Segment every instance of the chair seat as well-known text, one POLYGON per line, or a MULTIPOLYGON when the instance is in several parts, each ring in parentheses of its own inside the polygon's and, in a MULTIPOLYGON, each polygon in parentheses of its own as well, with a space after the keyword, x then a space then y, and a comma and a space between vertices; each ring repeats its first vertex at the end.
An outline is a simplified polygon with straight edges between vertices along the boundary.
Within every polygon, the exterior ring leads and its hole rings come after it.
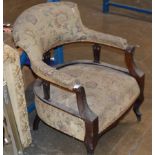
MULTIPOLYGON (((122 72, 106 67, 94 65, 86 64, 78 64, 74 65, 71 65, 63 68, 60 70, 70 75, 85 88, 87 100, 89 106, 92 111, 98 116, 99 120, 99 133, 101 132, 110 125, 122 115, 134 102, 138 96, 140 91, 137 83, 135 79, 128 75, 122 72)), ((68 111, 74 114, 76 113, 78 116, 78 110, 77 105, 76 98, 75 94, 66 91, 51 85, 50 88, 51 98, 48 103, 54 106, 68 111)), ((41 85, 34 88, 37 95, 43 98, 43 90, 41 85)), ((62 79, 63 81, 63 76, 62 79)))

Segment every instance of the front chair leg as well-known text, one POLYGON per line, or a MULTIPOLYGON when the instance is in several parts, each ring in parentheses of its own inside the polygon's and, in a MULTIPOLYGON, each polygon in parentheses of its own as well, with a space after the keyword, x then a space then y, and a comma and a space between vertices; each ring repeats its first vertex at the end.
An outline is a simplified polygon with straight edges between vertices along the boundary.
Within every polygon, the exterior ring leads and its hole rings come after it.
POLYGON ((36 114, 33 124, 33 130, 38 130, 38 127, 41 120, 38 115, 39 114, 36 114))
POLYGON ((137 121, 141 121, 141 117, 142 115, 139 109, 140 109, 140 107, 144 99, 144 74, 138 81, 137 79, 140 89, 140 93, 139 97, 135 102, 133 106, 133 110, 137 118, 137 121))
POLYGON ((94 150, 87 149, 87 155, 94 155, 94 150))
POLYGON ((88 145, 86 144, 85 143, 87 151, 87 155, 94 155, 94 149, 90 149, 92 148, 88 145))
POLYGON ((79 110, 79 113, 82 119, 84 120, 85 124, 85 136, 84 141, 87 151, 87 155, 94 155, 94 151, 98 141, 98 118, 96 114, 92 112, 87 103, 86 95, 84 87, 80 86, 77 85, 76 87, 78 88, 74 88, 74 90, 76 94, 78 110, 79 110))
POLYGON ((139 109, 142 102, 143 101, 141 101, 138 99, 137 99, 133 106, 133 110, 137 118, 138 123, 140 120, 141 122, 141 117, 142 115, 139 109))
POLYGON ((138 98, 135 102, 133 106, 133 110, 136 115, 138 121, 141 121, 141 114, 139 109, 144 99, 144 87, 145 75, 136 65, 135 60, 134 62, 134 57, 135 47, 133 46, 129 46, 127 49, 126 53, 125 54, 125 58, 126 64, 128 68, 129 72, 129 74, 135 78, 139 86, 140 90, 140 94, 138 98))

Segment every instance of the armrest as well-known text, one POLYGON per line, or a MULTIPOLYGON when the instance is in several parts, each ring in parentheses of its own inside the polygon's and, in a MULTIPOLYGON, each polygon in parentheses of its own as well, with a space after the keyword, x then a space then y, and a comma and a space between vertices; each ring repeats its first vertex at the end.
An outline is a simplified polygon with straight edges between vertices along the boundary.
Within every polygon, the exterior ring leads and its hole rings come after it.
POLYGON ((54 68, 49 66, 43 62, 41 61, 31 61, 32 66, 32 70, 41 78, 50 82, 54 85, 58 86, 56 87, 61 87, 61 88, 72 92, 76 94, 77 100, 77 104, 79 112, 80 117, 84 120, 87 121, 93 122, 97 117, 90 109, 88 105, 86 100, 86 96, 84 88, 78 83, 77 82, 75 79, 68 75, 64 73, 59 70, 57 70, 54 68))
POLYGON ((41 78, 53 84, 54 85, 58 86, 56 87, 62 87, 60 88, 65 89, 69 91, 73 92, 74 85, 79 81, 76 81, 76 79, 66 74, 59 70, 57 70, 54 68, 50 66, 49 66, 42 61, 40 60, 34 60, 32 61, 31 62, 31 67, 34 73, 40 77, 41 78))
POLYGON ((127 40, 123 38, 116 36, 112 35, 99 32, 89 29, 85 27, 83 33, 82 38, 81 36, 81 41, 85 41, 92 42, 105 45, 117 48, 124 50, 126 50, 128 46, 127 40))
POLYGON ((83 87, 79 85, 75 85, 74 88, 75 94, 76 92, 77 104, 79 112, 80 115, 85 122, 93 122, 98 119, 97 115, 92 111, 91 110, 88 105, 87 103, 85 91, 84 87, 83 87))

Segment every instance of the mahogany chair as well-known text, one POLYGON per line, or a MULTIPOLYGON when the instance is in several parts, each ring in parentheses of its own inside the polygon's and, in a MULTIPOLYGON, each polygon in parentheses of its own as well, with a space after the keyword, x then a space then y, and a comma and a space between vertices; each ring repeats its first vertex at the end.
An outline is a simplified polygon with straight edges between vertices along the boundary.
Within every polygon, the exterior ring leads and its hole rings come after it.
POLYGON ((139 108, 144 98, 143 92, 144 88, 144 73, 139 69, 137 67, 134 61, 134 55, 135 47, 129 44, 125 39, 107 34, 102 33, 89 29, 83 25, 80 16, 76 3, 66 2, 58 2, 56 3, 45 3, 34 6, 26 10, 19 16, 14 24, 13 33, 15 44, 25 50, 30 58, 32 71, 38 76, 34 89, 37 114, 34 123, 34 130, 38 129, 38 125, 41 120, 50 126, 85 143, 88 154, 94 154, 94 150, 97 144, 99 137, 123 117, 132 107, 139 122, 141 119, 141 113, 139 112, 139 108), (94 43, 93 48, 94 61, 74 61, 53 67, 49 66, 50 54, 49 50, 61 45, 63 45, 77 42, 89 42, 94 43), (124 52, 127 69, 100 62, 100 57, 101 45, 110 46, 118 49, 124 52))

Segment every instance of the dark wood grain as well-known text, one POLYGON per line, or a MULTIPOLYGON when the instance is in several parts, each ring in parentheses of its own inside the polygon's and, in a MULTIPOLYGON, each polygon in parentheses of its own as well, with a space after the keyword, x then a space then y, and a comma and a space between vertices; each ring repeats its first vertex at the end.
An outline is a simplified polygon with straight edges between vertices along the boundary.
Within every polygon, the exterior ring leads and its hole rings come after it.
POLYGON ((88 154, 92 155, 94 154, 94 150, 97 144, 98 140, 98 118, 96 114, 92 112, 87 103, 85 91, 84 87, 80 86, 78 87, 80 88, 74 88, 76 94, 77 102, 78 109, 81 117, 85 122, 85 126, 86 130, 85 135, 85 140, 84 140, 87 150, 88 154))
POLYGON ((95 43, 92 47, 93 47, 93 53, 94 59, 94 63, 99 63, 100 62, 100 58, 101 46, 99 44, 95 43))
POLYGON ((145 75, 143 71, 138 68, 136 64, 134 59, 135 47, 133 46, 129 46, 126 51, 125 54, 125 61, 130 75, 135 78, 139 86, 140 90, 140 94, 136 101, 135 102, 133 106, 133 109, 137 117, 137 120, 140 121, 141 119, 141 114, 139 109, 144 99, 144 87, 145 75))

